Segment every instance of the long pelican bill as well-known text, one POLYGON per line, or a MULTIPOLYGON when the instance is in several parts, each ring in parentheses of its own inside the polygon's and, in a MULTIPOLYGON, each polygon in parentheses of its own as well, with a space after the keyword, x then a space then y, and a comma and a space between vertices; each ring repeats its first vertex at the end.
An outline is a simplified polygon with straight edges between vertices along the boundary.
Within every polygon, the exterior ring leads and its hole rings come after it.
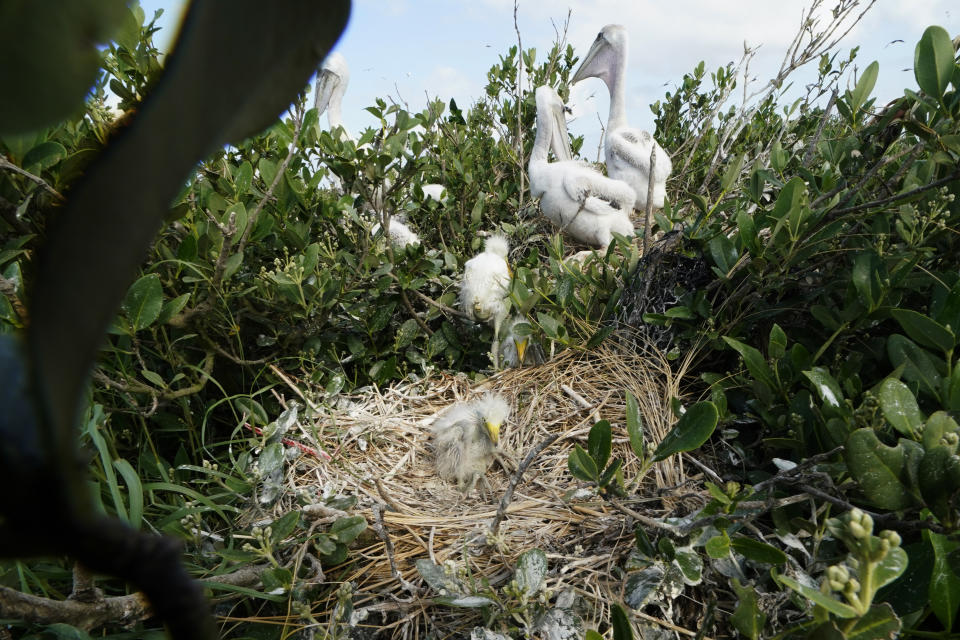
POLYGON ((601 34, 599 35, 581 62, 576 72, 570 82, 571 85, 576 83, 590 76, 589 69, 593 60, 606 44, 601 34))

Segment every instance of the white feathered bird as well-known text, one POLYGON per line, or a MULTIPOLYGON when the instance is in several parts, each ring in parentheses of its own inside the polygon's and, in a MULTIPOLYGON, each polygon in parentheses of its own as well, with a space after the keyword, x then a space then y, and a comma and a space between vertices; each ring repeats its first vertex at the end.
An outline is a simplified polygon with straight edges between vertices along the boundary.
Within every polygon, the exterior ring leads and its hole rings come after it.
POLYGON ((494 369, 498 368, 499 338, 501 326, 509 311, 510 306, 509 291, 511 274, 507 258, 509 251, 509 244, 506 238, 500 235, 494 235, 485 239, 484 250, 466 262, 460 292, 460 308, 472 319, 490 324, 494 329, 494 341, 491 352, 494 360, 494 369))
POLYGON ((468 494, 493 462, 499 439, 500 428, 510 414, 510 405, 503 396, 495 393, 489 393, 473 401, 456 403, 437 417, 431 428, 433 437, 436 469, 442 478, 457 481, 458 487, 464 494, 468 494))
POLYGON ((636 198, 634 190, 626 183, 606 177, 591 167, 571 159, 562 102, 556 91, 547 85, 536 88, 537 129, 528 169, 531 194, 540 198, 540 208, 546 216, 577 240, 602 248, 608 246, 613 239, 612 232, 632 237, 634 230, 628 214, 636 198), (551 148, 559 161, 549 162, 548 156, 551 148))
POLYGON ((326 111, 329 125, 331 131, 341 128, 346 139, 353 140, 352 136, 345 126, 342 119, 342 100, 349 82, 349 68, 344 57, 336 52, 331 52, 323 62, 316 82, 315 99, 315 105, 318 117, 326 111))
POLYGON ((656 161, 652 199, 653 206, 659 208, 663 206, 666 193, 666 181, 672 170, 672 163, 669 156, 647 131, 628 126, 626 115, 625 82, 628 51, 628 38, 626 30, 622 25, 612 24, 603 27, 571 80, 571 85, 589 77, 599 77, 607 86, 610 96, 609 114, 605 135, 605 157, 607 173, 611 178, 624 181, 632 187, 636 193, 635 208, 642 211, 646 206, 649 182, 651 151, 656 148, 656 161))
MULTIPOLYGON (((411 229, 409 225, 403 220, 396 218, 391 218, 389 225, 389 241, 393 249, 397 250, 420 244, 420 239, 417 233, 411 229)), ((381 225, 377 222, 371 229, 371 235, 375 235, 381 230, 381 225)))

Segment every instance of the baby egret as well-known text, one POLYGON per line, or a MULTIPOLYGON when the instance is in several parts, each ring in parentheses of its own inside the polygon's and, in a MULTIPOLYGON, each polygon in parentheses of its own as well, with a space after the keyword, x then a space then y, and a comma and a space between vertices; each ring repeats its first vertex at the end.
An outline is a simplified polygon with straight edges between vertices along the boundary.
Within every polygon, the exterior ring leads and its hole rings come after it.
POLYGON ((554 89, 546 85, 536 88, 537 130, 529 164, 530 191, 533 196, 540 198, 540 207, 544 214, 577 240, 603 248, 613 240, 612 231, 631 237, 635 231, 627 213, 636 198, 634 190, 624 182, 606 177, 591 167, 571 159, 568 145, 562 102, 554 89), (548 162, 548 153, 551 147, 559 162, 548 162))
POLYGON ((509 244, 504 236, 494 235, 486 239, 483 252, 466 261, 460 293, 460 307, 472 319, 490 324, 494 327, 494 340, 491 352, 494 362, 494 368, 498 369, 499 337, 501 325, 509 310, 510 303, 509 299, 510 271, 507 259, 509 244))
MULTIPOLYGON (((397 250, 420 244, 420 240, 418 234, 410 228, 406 222, 396 218, 392 218, 389 225, 389 239, 392 249, 397 250)), ((381 225, 377 223, 371 228, 371 235, 376 235, 381 230, 381 225)))
POLYGON ((324 61, 317 78, 315 94, 315 105, 318 117, 326 111, 329 125, 331 131, 335 131, 337 127, 341 128, 346 139, 353 140, 352 136, 343 124, 342 115, 342 100, 349 82, 349 69, 345 59, 342 55, 336 52, 331 52, 324 61))
POLYGON ((506 337, 500 347, 500 362, 504 368, 517 368, 529 365, 543 364, 544 360, 544 355, 539 345, 531 340, 528 332, 524 332, 522 336, 519 331, 519 326, 527 324, 527 320, 520 314, 511 316, 504 324, 502 329, 506 337))
POLYGON ((493 461, 499 439, 499 430, 511 411, 509 404, 503 396, 495 393, 489 393, 470 402, 458 402, 439 415, 432 426, 433 441, 436 468, 442 478, 457 481, 458 489, 466 495, 472 491, 478 479, 482 477, 493 461))
POLYGON ((653 138, 649 132, 628 126, 626 117, 625 80, 628 46, 628 38, 626 30, 622 25, 611 24, 603 27, 572 79, 571 85, 589 77, 597 77, 604 81, 610 94, 610 108, 605 137, 605 158, 608 175, 612 178, 624 181, 632 187, 636 194, 635 208, 642 211, 646 206, 648 192, 651 154, 656 148, 656 165, 654 171, 654 187, 652 193, 652 206, 659 208, 663 206, 666 192, 666 181, 672 169, 670 157, 653 138))

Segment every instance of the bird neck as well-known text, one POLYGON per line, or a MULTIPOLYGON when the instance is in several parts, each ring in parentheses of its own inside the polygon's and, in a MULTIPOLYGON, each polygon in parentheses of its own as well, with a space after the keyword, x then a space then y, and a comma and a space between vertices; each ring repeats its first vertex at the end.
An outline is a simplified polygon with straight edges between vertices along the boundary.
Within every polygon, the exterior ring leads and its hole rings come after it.
POLYGON ((332 130, 339 126, 342 128, 346 139, 355 140, 345 126, 342 119, 342 95, 336 94, 331 97, 328 106, 327 111, 329 127, 332 130))
POLYGON ((535 162, 543 162, 547 161, 548 157, 549 148, 554 135, 552 122, 547 109, 538 104, 537 108, 536 131, 535 137, 530 159, 531 164, 535 162))
POLYGON ((611 68, 607 83, 610 97, 609 115, 607 125, 607 132, 615 131, 627 125, 625 98, 625 82, 626 60, 625 51, 622 56, 617 58, 611 68))

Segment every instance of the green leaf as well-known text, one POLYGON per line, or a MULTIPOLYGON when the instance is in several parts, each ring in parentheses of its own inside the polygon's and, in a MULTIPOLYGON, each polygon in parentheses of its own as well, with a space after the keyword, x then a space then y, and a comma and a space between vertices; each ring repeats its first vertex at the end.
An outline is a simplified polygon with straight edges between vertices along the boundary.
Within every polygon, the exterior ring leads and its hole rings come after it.
POLYGON ((873 61, 862 73, 852 93, 852 101, 851 108, 855 111, 859 110, 865 103, 874 89, 877 80, 879 69, 879 65, 877 61, 873 61))
POLYGON ((778 324, 774 323, 770 331, 768 342, 768 353, 771 358, 778 359, 783 358, 786 354, 786 348, 788 340, 786 334, 778 324))
POLYGON ((756 562, 776 565, 785 564, 788 559, 787 555, 781 550, 753 538, 738 536, 731 539, 731 547, 736 551, 745 557, 756 562))
POLYGON ((271 595, 280 595, 288 592, 292 584, 293 577, 291 572, 287 569, 279 567, 267 570, 261 575, 261 579, 264 593, 271 595))
POLYGON ((873 574, 873 583, 874 589, 879 589, 891 583, 901 576, 907 568, 909 560, 906 551, 899 547, 891 547, 881 561, 875 566, 873 574))
POLYGON ((950 569, 948 555, 960 546, 960 542, 949 540, 946 536, 925 530, 923 534, 930 544, 934 552, 934 565, 928 590, 930 606, 945 629, 951 629, 956 619, 957 610, 960 605, 960 578, 950 569))
POLYGON ((673 562, 680 570, 684 583, 690 586, 694 586, 702 582, 703 561, 699 553, 693 550, 693 547, 689 547, 676 548, 673 562))
POLYGON ((929 317, 915 311, 907 309, 892 309, 891 314, 901 325, 909 337, 919 344, 946 353, 952 350, 956 344, 956 338, 953 332, 929 317))
POLYGON ((589 482, 596 482, 599 478, 599 472, 591 456, 577 443, 574 449, 569 455, 568 460, 568 468, 572 475, 581 480, 589 482))
POLYGON ((850 606, 840 601, 829 595, 821 593, 820 591, 802 584, 791 578, 782 575, 776 574, 776 579, 814 603, 822 607, 832 614, 845 619, 857 617, 857 611, 850 606))
POLYGON ((660 461, 676 453, 693 450, 702 445, 712 434, 716 427, 719 418, 717 409, 713 403, 708 401, 701 401, 691 406, 680 418, 676 424, 660 443, 654 453, 653 460, 660 461))
POLYGON ((231 562, 235 562, 248 563, 253 561, 260 557, 258 554, 252 552, 235 549, 221 549, 214 552, 218 555, 231 562))
POLYGON ((728 164, 720 183, 720 187, 722 191, 727 191, 736 183, 740 176, 744 161, 744 154, 739 154, 728 163, 728 164))
POLYGON ((444 590, 455 590, 457 586, 449 580, 442 566, 435 564, 428 559, 422 558, 415 561, 415 567, 427 584, 438 593, 444 590))
POLYGON ((876 309, 883 295, 883 288, 880 273, 881 261, 874 251, 866 251, 858 254, 855 259, 852 271, 852 280, 860 300, 870 313, 876 309))
POLYGON ((270 527, 272 531, 271 540, 275 545, 281 542, 291 535, 299 523, 300 515, 300 511, 290 511, 271 523, 270 527))
POLYGON ((643 569, 629 574, 624 585, 624 598, 627 605, 635 610, 641 608, 652 594, 660 587, 664 580, 666 573, 662 565, 658 564, 653 564, 643 569))
POLYGON ((923 428, 922 437, 922 443, 925 450, 932 451, 935 447, 945 445, 941 438, 950 433, 960 433, 960 425, 947 413, 943 411, 939 411, 930 416, 923 428))
POLYGON ((52 637, 57 640, 93 640, 87 632, 64 623, 53 623, 44 627, 42 636, 30 636, 33 638, 38 638, 42 637, 46 640, 52 637))
POLYGON ((353 541, 356 537, 366 529, 367 525, 365 518, 361 516, 342 517, 335 521, 331 527, 328 533, 339 541, 344 544, 348 544, 353 541))
POLYGON ((831 409, 834 414, 845 415, 849 413, 849 409, 846 405, 844 401, 843 393, 839 385, 826 368, 818 367, 814 367, 813 369, 803 372, 803 375, 808 378, 826 408, 831 409))
POLYGON ((441 596, 433 598, 434 603, 463 608, 480 608, 496 604, 494 600, 484 596, 467 595, 441 596))
POLYGON ((760 638, 767 616, 761 611, 757 601, 757 596, 755 588, 743 585, 736 577, 730 583, 737 595, 738 603, 733 613, 730 617, 730 621, 739 633, 753 640, 760 638))
POLYGON ((186 305, 192 295, 188 292, 181 295, 163 304, 157 321, 162 324, 166 323, 175 316, 181 312, 186 305))
POLYGON ((884 416, 897 431, 906 436, 914 437, 924 422, 924 418, 912 393, 908 387, 900 381, 892 378, 887 378, 880 385, 877 396, 884 416))
POLYGON ((913 505, 918 501, 912 489, 913 481, 919 460, 923 455, 922 447, 917 443, 902 438, 896 447, 889 447, 881 443, 872 429, 862 428, 851 433, 847 440, 845 456, 850 473, 859 484, 867 498, 877 506, 888 510, 899 510, 913 505))
POLYGON ((263 477, 265 477, 282 468, 284 463, 284 448, 282 442, 272 442, 263 448, 258 459, 258 467, 263 477))
POLYGON ((631 449, 640 460, 644 460, 645 454, 644 446, 643 423, 638 402, 635 396, 630 391, 626 391, 626 421, 631 449))
POLYGON ((588 440, 588 453, 593 460, 598 470, 605 468, 610 456, 612 439, 610 423, 606 420, 601 420, 593 425, 589 433, 588 440))
POLYGON ((712 537, 705 542, 705 549, 710 557, 716 560, 728 557, 731 549, 731 542, 729 536, 725 531, 721 531, 719 534, 712 537))
POLYGON ((918 479, 919 488, 924 501, 932 513, 941 520, 949 520, 954 512, 954 497, 960 489, 960 459, 955 455, 954 451, 946 446, 936 446, 926 451, 926 455, 920 460, 918 479))
POLYGON ((603 640, 603 636, 595 630, 590 629, 585 632, 585 640, 603 640))
POLYGON ((138 331, 150 326, 158 319, 163 305, 163 292, 159 277, 155 274, 150 274, 140 278, 130 287, 122 304, 121 308, 128 320, 132 329, 138 331))
POLYGON ((613 603, 611 606, 611 624, 613 628, 613 640, 633 640, 633 631, 626 613, 619 604, 613 603))
POLYGON ((843 635, 844 640, 894 640, 899 637, 902 624, 890 604, 875 604, 849 628, 845 628, 843 635))
POLYGON ((514 576, 519 590, 531 597, 538 593, 543 585, 547 571, 547 559, 545 553, 539 549, 533 549, 522 553, 518 559, 514 576))
POLYGON ((754 378, 765 383, 765 384, 772 389, 777 387, 774 375, 767 362, 759 350, 751 346, 729 337, 723 335, 724 342, 739 353, 743 359, 748 370, 754 378))
POLYGON ((716 236, 709 242, 708 246, 712 259, 724 276, 728 275, 738 261, 739 256, 736 248, 731 240, 722 234, 716 236))
POLYGON ((126 486, 129 506, 129 510, 127 521, 132 527, 139 529, 142 521, 144 505, 143 498, 143 490, 139 475, 126 459, 114 459, 113 464, 122 477, 126 486))
POLYGON ((922 390, 938 399, 941 390, 942 377, 937 364, 927 351, 917 346, 914 342, 902 335, 896 334, 887 337, 887 348, 888 356, 895 367, 903 367, 903 378, 909 382, 916 382, 922 390))
POLYGON ((61 161, 68 155, 66 150, 61 144, 51 141, 45 141, 34 147, 23 157, 22 166, 37 173, 50 167, 61 161))
POLYGON ((947 31, 939 26, 930 26, 924 32, 915 49, 914 70, 917 83, 922 90, 939 101, 941 100, 954 73, 954 51, 951 39, 947 31))

